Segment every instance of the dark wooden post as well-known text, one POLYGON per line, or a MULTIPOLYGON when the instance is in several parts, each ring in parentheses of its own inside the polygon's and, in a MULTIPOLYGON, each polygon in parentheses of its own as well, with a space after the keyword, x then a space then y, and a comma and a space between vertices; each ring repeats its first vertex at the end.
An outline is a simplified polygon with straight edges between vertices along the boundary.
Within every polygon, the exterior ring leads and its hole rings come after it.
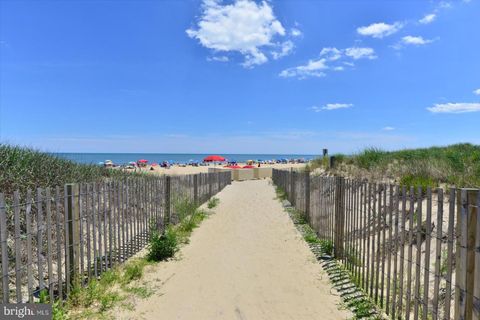
POLYGON ((336 161, 335 156, 330 156, 329 159, 329 168, 332 169, 335 167, 336 161))
POLYGON ((345 181, 343 177, 335 177, 335 222, 334 249, 334 255, 336 259, 342 259, 344 255, 344 230, 345 212, 344 201, 345 185, 345 181))

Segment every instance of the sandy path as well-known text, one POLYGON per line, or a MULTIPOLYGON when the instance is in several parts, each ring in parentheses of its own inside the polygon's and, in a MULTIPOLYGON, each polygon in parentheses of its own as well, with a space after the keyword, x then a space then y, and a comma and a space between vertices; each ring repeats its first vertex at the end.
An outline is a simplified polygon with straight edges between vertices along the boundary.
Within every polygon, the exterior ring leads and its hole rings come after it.
POLYGON ((158 287, 154 295, 147 299, 138 301, 134 312, 115 315, 121 319, 184 319, 201 320, 220 319, 247 320, 270 319, 274 320, 285 319, 299 320, 306 319, 347 319, 350 315, 345 311, 339 311, 339 299, 329 284, 326 275, 295 228, 275 196, 274 189, 266 180, 234 183, 218 195, 221 201, 213 216, 203 222, 200 228, 195 231, 191 238, 191 242, 181 250, 180 259, 160 264, 145 275, 147 282, 158 287))

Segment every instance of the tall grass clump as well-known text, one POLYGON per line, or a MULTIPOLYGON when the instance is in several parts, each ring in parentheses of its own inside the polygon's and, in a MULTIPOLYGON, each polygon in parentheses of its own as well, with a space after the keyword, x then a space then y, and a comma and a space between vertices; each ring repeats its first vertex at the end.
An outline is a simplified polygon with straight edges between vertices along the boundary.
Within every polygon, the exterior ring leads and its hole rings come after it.
POLYGON ((53 187, 63 185, 67 183, 90 182, 100 181, 105 178, 119 176, 132 175, 118 170, 110 169, 95 165, 78 164, 72 161, 60 158, 54 155, 28 148, 4 144, 0 144, 0 189, 2 193, 10 194, 17 190, 24 192, 28 189, 33 189, 36 187, 53 187))

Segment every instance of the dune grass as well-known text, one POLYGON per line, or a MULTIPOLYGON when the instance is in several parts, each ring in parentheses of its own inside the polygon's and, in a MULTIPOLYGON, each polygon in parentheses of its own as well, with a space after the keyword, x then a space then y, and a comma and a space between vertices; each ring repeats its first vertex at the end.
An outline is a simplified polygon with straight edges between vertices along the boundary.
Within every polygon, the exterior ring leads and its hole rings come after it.
MULTIPOLYGON (((480 146, 467 143, 463 143, 442 147, 436 147, 413 149, 407 149, 396 151, 387 151, 377 148, 368 148, 352 156, 337 155, 337 161, 338 167, 332 171, 343 172, 371 174, 376 177, 383 177, 393 179, 400 184, 405 186, 436 187, 442 184, 460 187, 480 187, 480 146)), ((318 159, 312 162, 311 167, 326 167, 324 159, 318 159)))
POLYGON ((23 192, 30 188, 41 187, 50 187, 61 186, 67 183, 92 182, 101 180, 105 178, 132 175, 131 173, 126 173, 119 170, 109 169, 95 165, 91 165, 79 164, 69 160, 63 159, 51 154, 28 148, 4 144, 0 144, 0 191, 6 194, 10 194, 17 190, 23 192))

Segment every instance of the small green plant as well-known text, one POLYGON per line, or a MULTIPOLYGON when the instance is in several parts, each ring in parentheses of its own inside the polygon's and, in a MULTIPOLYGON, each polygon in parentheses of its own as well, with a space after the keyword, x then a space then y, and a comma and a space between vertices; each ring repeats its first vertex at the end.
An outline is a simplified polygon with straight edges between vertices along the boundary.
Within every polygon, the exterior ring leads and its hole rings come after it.
POLYGON ((68 318, 67 312, 63 306, 60 302, 61 301, 57 301, 52 304, 52 320, 67 320, 68 318))
POLYGON ((162 261, 167 259, 173 257, 178 249, 178 242, 177 235, 175 231, 171 226, 165 232, 161 234, 156 231, 152 234, 149 245, 148 250, 147 256, 147 260, 152 261, 162 261))
POLYGON ((318 238, 316 233, 310 228, 305 228, 304 238, 306 242, 311 243, 320 243, 320 241, 318 238))
POLYGON ((282 201, 287 199, 287 195, 285 191, 281 188, 277 186, 276 189, 276 195, 277 199, 278 199, 282 201))
POLYGON ((141 299, 145 299, 153 295, 154 291, 150 288, 145 286, 137 286, 133 287, 125 288, 125 291, 133 294, 141 298, 141 299))
POLYGON ((122 281, 123 284, 128 284, 133 281, 136 280, 140 279, 143 275, 143 269, 145 265, 142 260, 138 260, 129 263, 125 265, 122 281))
POLYGON ((334 246, 333 245, 333 241, 329 240, 320 240, 320 246, 322 251, 326 254, 331 256, 333 253, 334 246))
POLYGON ((207 205, 208 209, 212 209, 218 206, 218 205, 220 201, 221 200, 215 197, 214 197, 209 200, 207 205))

